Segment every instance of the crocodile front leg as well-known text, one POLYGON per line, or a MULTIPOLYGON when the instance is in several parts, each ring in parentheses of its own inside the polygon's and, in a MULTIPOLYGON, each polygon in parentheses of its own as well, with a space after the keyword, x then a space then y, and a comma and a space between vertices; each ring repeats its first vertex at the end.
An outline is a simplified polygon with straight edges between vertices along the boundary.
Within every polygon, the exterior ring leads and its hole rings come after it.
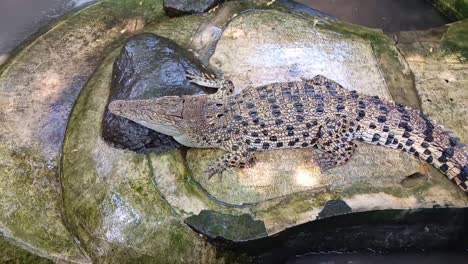
POLYGON ((233 94, 235 88, 232 82, 232 81, 224 79, 219 79, 214 76, 209 76, 205 74, 194 74, 186 73, 186 77, 190 79, 190 82, 194 83, 201 86, 212 88, 216 88, 218 89, 216 93, 212 96, 220 97, 218 98, 223 98, 232 94, 233 94))

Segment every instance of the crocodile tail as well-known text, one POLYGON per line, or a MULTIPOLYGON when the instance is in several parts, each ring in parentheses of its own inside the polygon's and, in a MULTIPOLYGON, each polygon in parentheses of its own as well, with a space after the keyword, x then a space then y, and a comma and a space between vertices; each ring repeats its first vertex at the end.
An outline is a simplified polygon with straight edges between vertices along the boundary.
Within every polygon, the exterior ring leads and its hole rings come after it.
POLYGON ((355 138, 371 144, 380 145, 411 153, 416 156, 437 168, 464 191, 468 193, 468 154, 467 147, 463 144, 459 144, 459 138, 455 137, 448 131, 428 118, 428 116, 410 108, 393 102, 386 102, 381 100, 377 97, 369 97, 364 103, 362 99, 358 104, 357 119, 362 127, 354 134, 355 138), (367 104, 365 111, 359 110, 359 104, 367 104))

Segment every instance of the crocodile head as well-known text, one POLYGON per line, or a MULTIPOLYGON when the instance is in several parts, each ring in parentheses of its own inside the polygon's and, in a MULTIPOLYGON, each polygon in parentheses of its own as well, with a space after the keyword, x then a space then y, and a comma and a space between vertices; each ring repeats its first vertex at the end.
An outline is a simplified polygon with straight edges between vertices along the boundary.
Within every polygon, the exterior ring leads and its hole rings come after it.
POLYGON ((184 134, 183 130, 184 123, 183 118, 184 98, 177 96, 166 96, 163 97, 145 100, 116 100, 111 102, 108 107, 111 113, 131 120, 137 123, 161 133, 175 137, 177 137, 184 134))

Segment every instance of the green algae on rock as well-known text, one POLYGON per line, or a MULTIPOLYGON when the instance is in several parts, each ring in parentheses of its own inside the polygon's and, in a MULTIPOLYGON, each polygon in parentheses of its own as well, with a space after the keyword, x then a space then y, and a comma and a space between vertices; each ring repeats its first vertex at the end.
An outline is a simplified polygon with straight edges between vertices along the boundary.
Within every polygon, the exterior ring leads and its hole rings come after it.
POLYGON ((57 171, 48 166, 42 156, 27 148, 12 151, 1 148, 0 152, 2 167, 0 176, 7 176, 0 182, 1 198, 0 208, 2 217, 2 236, 8 237, 11 241, 16 241, 18 245, 39 255, 53 259, 68 259, 69 261, 86 262, 81 256, 81 252, 75 247, 70 235, 61 221, 60 206, 61 199, 57 179, 57 171), (15 177, 7 177, 12 174, 15 177))
POLYGON ((171 208, 180 215, 184 217, 188 217, 195 214, 199 214, 202 210, 206 210, 210 209, 220 211, 226 211, 218 204, 209 198, 191 177, 185 165, 183 157, 180 151, 173 151, 157 155, 149 153, 148 158, 151 171, 151 175, 154 186, 161 194, 168 203, 171 208))
POLYGON ((461 55, 459 59, 466 63, 468 60, 468 19, 462 21, 451 24, 448 27, 448 29, 444 35, 442 41, 442 46, 450 53, 457 53, 461 55))
POLYGON ((137 28, 142 28, 144 25, 146 23, 160 17, 164 16, 163 5, 163 0, 104 0, 106 1, 101 1, 101 3, 108 13, 119 20, 123 20, 139 18, 142 19, 138 22, 143 23, 143 25, 133 25, 137 28))
POLYGON ((189 49, 193 48, 193 37, 202 23, 208 20, 212 17, 214 13, 210 13, 212 14, 208 14, 185 16, 174 19, 170 19, 162 21, 156 21, 149 24, 145 26, 143 31, 153 33, 158 35, 169 39, 176 40, 177 44, 184 48, 189 49))
POLYGON ((215 250, 184 224, 181 217, 171 207, 152 183, 151 168, 145 155, 114 149, 104 143, 100 137, 101 120, 109 93, 112 63, 118 52, 113 52, 91 78, 78 99, 71 115, 64 144, 61 175, 65 214, 73 233, 77 235, 81 243, 93 260, 106 261, 111 262, 121 258, 127 262, 144 260, 148 262, 193 263, 193 256, 202 255, 207 257, 195 261, 202 263, 217 263, 218 261, 213 255, 215 250))
POLYGON ((0 197, 0 228, 10 231, 4 234, 23 247, 33 251, 40 255, 58 260, 87 263, 89 259, 80 250, 62 222, 60 208, 61 201, 57 177, 57 166, 67 119, 75 99, 81 88, 107 51, 122 39, 140 29, 144 22, 164 14, 162 8, 162 1, 151 1, 155 7, 149 19, 137 12, 124 16, 129 4, 140 4, 138 0, 114 1, 105 0, 91 5, 67 15, 35 39, 22 45, 23 49, 3 64, 0 70, 0 118, 2 122, 0 129, 0 162, 5 169, 0 171, 1 186, 0 197))
POLYGON ((450 18, 454 20, 468 19, 468 0, 429 0, 432 4, 444 14, 450 18))
POLYGON ((18 246, 12 244, 4 239, 0 237, 0 263, 25 263, 50 264, 54 263, 51 259, 43 258, 24 249, 18 246))

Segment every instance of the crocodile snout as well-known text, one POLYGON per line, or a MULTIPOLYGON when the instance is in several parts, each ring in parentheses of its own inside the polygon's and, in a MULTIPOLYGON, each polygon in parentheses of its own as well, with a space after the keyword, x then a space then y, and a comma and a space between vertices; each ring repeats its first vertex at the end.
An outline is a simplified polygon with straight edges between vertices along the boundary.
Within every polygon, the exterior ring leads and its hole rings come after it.
POLYGON ((116 115, 121 115, 121 110, 122 110, 124 106, 124 102, 121 100, 114 100, 116 101, 112 101, 109 105, 108 108, 110 112, 116 115))

